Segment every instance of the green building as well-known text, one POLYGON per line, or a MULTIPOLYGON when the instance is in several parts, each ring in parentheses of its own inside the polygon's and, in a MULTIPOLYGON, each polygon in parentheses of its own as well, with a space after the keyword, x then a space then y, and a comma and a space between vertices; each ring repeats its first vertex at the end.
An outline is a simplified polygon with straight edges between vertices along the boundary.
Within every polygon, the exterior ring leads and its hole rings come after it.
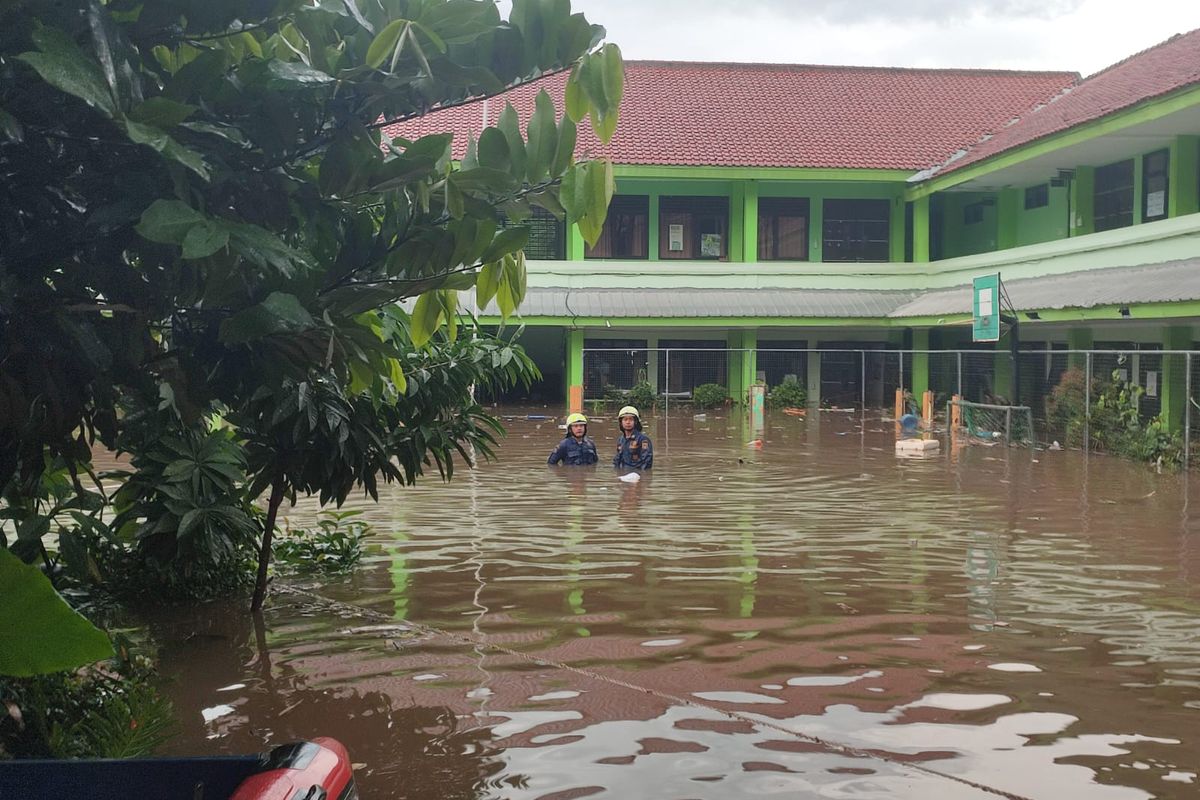
MULTIPOLYGON (((840 386, 849 397, 868 396, 839 358, 799 350, 949 350, 971 346, 972 278, 999 272, 1019 318, 1022 348, 1037 350, 1117 349, 1146 354, 1141 372, 1163 412, 1178 421, 1183 405, 1182 361, 1151 361, 1156 350, 1192 349, 1200 307, 1200 30, 1180 35, 1084 79, 1075 73, 702 63, 631 62, 617 136, 606 148, 581 128, 578 155, 612 157, 619 185, 597 247, 586 248, 577 230, 546 215, 535 218, 522 342, 546 373, 540 399, 560 403, 577 386, 590 395, 643 378, 658 391, 685 393, 698 382, 719 381, 741 400, 750 381, 799 373, 813 398, 840 386), (671 369, 657 362, 660 348, 681 348, 671 369), (702 362, 685 354, 719 349, 702 362)), ((556 75, 489 101, 441 111, 391 130, 407 137, 453 129, 459 150, 510 101, 526 119, 537 91, 545 87, 561 106, 564 76, 556 75)), ((1000 395, 1011 389, 1008 337, 978 354, 996 362, 986 389, 1000 395)), ((898 363, 914 391, 929 386, 938 356, 917 353, 898 363)), ((1073 358, 1064 352, 1058 372, 1073 358)))

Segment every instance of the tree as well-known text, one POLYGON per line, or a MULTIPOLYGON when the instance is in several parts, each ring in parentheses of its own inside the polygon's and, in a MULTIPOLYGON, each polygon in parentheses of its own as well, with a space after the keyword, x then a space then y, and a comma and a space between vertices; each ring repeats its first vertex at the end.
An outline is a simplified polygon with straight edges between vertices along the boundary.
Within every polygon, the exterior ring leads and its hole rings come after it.
POLYGON ((34 503, 48 469, 66 470, 81 495, 92 443, 124 447, 163 474, 119 496, 119 534, 177 546, 196 531, 233 540, 246 521, 231 511, 269 490, 259 569, 264 577, 275 513, 285 496, 308 492, 339 502, 356 486, 373 493, 377 480, 415 480, 430 462, 448 476, 453 452, 489 445, 497 426, 467 394, 469 383, 528 378, 531 367, 516 348, 478 332, 459 338, 458 291, 475 290, 480 308, 494 301, 508 318, 524 296, 526 227, 499 227, 498 213, 520 223, 534 205, 571 218, 591 243, 598 237, 613 190, 611 163, 574 160, 576 125, 588 119, 604 142, 613 134, 624 83, 620 51, 565 0, 517 0, 507 21, 484 0, 33 0, 0 3, 0 409, 0 480, 23 557, 34 557, 34 503), (384 141, 383 125, 488 96, 558 70, 570 70, 563 115, 544 92, 524 129, 510 107, 454 160, 450 134, 384 141), (214 494, 179 499, 167 473, 215 463, 214 494), (165 463, 148 457, 167 435, 185 448, 165 463), (236 448, 233 460, 200 461, 194 448, 236 448), (214 413, 234 426, 228 434, 213 432, 214 413))

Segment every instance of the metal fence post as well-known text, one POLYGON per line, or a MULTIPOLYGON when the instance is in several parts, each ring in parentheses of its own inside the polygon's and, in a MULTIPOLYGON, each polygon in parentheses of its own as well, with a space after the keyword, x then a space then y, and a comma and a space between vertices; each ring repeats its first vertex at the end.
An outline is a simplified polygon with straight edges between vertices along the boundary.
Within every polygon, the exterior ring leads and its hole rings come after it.
POLYGON ((664 416, 669 415, 670 378, 670 348, 665 351, 665 368, 664 393, 664 416))
POLYGON ((1185 369, 1185 390, 1184 394, 1185 406, 1184 435, 1183 464, 1186 471, 1190 465, 1190 442, 1192 395, 1192 355, 1189 351, 1185 356, 1186 360, 1185 369))
POLYGON ((865 427, 866 411, 866 350, 859 351, 861 379, 860 382, 860 396, 861 412, 865 427))
POLYGON ((905 389, 904 374, 904 365, 903 361, 905 352, 901 351, 898 353, 899 369, 899 387, 903 393, 905 389))
POLYGON ((1090 453, 1090 430, 1091 420, 1090 416, 1091 406, 1091 402, 1090 398, 1092 385, 1092 353, 1088 351, 1085 355, 1085 417, 1084 446, 1085 452, 1090 453))
POLYGON ((963 354, 961 350, 956 352, 957 370, 957 395, 962 399, 963 391, 963 354))

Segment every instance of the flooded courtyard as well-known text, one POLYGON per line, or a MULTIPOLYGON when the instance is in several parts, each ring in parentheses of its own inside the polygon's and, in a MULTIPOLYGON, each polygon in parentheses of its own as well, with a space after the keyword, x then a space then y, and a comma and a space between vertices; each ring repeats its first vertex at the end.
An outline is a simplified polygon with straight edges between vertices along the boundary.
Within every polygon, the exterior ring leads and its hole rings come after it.
MULTIPOLYGON (((248 752, 296 738, 335 736, 351 751, 364 798, 726 798, 754 796, 888 798, 1191 798, 1200 786, 1200 523, 1200 485, 1098 455, 977 446, 923 460, 897 460, 891 424, 829 411, 807 419, 769 415, 763 432, 722 411, 696 420, 690 412, 646 421, 656 448, 655 470, 639 483, 623 484, 609 468, 546 468, 544 459, 562 435, 554 422, 514 416, 496 462, 412 488, 389 488, 379 504, 353 500, 374 527, 364 562, 353 574, 331 579, 279 578, 262 623, 220 607, 147 616, 182 729, 170 750, 190 754, 248 752)), ((603 463, 611 452, 615 421, 592 423, 603 463)), ((289 513, 292 524, 307 524, 316 508, 302 505, 289 513)))

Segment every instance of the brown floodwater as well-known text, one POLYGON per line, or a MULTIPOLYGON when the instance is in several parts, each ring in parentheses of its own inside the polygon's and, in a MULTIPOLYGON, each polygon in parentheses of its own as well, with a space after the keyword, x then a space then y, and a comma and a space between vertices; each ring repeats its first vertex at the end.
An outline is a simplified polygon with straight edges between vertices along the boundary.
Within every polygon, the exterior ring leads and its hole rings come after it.
MULTIPOLYGON (((1200 788, 1200 517, 1200 485, 1111 458, 979 445, 921 460, 897 460, 891 424, 833 411, 805 419, 771 415, 762 433, 724 412, 649 420, 656 467, 641 483, 622 483, 609 468, 547 468, 544 460, 561 435, 555 422, 513 418, 497 461, 453 479, 386 491, 379 504, 355 501, 375 528, 364 563, 350 575, 322 579, 281 577, 259 624, 235 606, 145 613, 183 730, 169 751, 192 754, 247 752, 297 738, 331 734, 349 747, 365 798, 737 798, 761 795, 843 798, 1193 798, 1200 788)), ((591 425, 603 455, 612 450, 613 422, 591 425)), ((306 504, 288 513, 293 525, 309 521, 316 507, 306 504)))

